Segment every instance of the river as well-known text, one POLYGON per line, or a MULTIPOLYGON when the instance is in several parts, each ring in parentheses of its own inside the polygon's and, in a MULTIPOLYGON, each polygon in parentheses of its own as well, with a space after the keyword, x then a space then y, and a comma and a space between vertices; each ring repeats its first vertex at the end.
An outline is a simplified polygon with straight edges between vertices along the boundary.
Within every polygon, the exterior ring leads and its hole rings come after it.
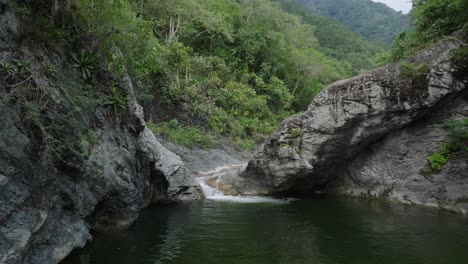
POLYGON ((121 264, 140 263, 163 264, 302 264, 418 264, 468 264, 468 218, 436 209, 405 205, 376 200, 316 196, 294 200, 248 199, 239 201, 210 199, 162 207, 151 207, 141 212, 139 219, 128 231, 95 234, 95 239, 84 248, 73 252, 63 263, 68 264, 100 264, 104 263, 121 264))

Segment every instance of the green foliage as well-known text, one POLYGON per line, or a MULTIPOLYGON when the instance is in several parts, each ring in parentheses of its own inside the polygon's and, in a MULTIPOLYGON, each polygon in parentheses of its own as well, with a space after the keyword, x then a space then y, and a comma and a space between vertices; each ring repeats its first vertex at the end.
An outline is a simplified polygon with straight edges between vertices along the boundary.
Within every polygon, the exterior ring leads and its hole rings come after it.
POLYGON ((468 119, 457 120, 453 119, 448 121, 443 125, 447 129, 451 132, 451 137, 457 139, 468 139, 468 119))
MULTIPOLYGON (((67 77, 61 76, 57 76, 57 86, 41 87, 36 87, 33 83, 25 82, 18 83, 16 87, 10 91, 4 102, 9 102, 17 106, 21 117, 23 129, 34 142, 41 154, 41 158, 47 160, 48 164, 59 163, 68 158, 72 157, 77 161, 86 157, 90 148, 86 148, 80 142, 80 138, 87 133, 85 128, 89 122, 88 115, 84 113, 92 99, 86 98, 86 105, 83 105, 76 99, 78 94, 82 93, 80 83, 71 78, 67 74, 63 73, 67 77), (61 95, 60 105, 57 104, 57 100, 51 100, 52 96, 57 97, 57 95, 61 95), (67 78, 67 82, 61 82, 62 78, 67 78)), ((91 148, 91 143, 87 145, 91 148)))
POLYGON ((429 167, 434 171, 440 171, 446 163, 447 163, 454 153, 462 151, 467 152, 468 150, 468 119, 452 119, 447 121, 443 124, 443 128, 447 129, 450 133, 448 142, 442 143, 438 151, 432 155, 427 158, 429 163, 429 167))
POLYGON ((16 65, 17 72, 20 74, 26 74, 31 72, 31 61, 26 59, 14 59, 13 61, 16 65))
POLYGON ((72 63, 72 67, 80 71, 81 75, 81 77, 85 80, 90 80, 92 77, 93 70, 95 69, 96 60, 96 56, 94 54, 85 52, 83 49, 79 54, 73 54, 71 55, 72 63))
POLYGON ((427 158, 427 159, 432 170, 436 171, 440 171, 444 165, 448 162, 448 158, 442 154, 438 152, 435 153, 427 158))
POLYGON ((155 134, 160 135, 169 140, 177 144, 183 145, 189 147, 199 146, 207 148, 213 146, 215 142, 214 138, 209 134, 198 127, 193 127, 185 126, 179 123, 176 118, 170 121, 156 124, 150 122, 146 124, 155 134))
POLYGON ((410 12, 414 26, 414 31, 403 32, 396 39, 393 45, 392 50, 389 55, 387 62, 395 62, 410 56, 419 50, 443 38, 464 27, 468 22, 468 1, 464 0, 413 0, 414 9, 410 12))
POLYGON ((414 6, 415 6, 411 14, 414 19, 415 34, 419 40, 425 43, 429 43, 442 37, 450 35, 453 32, 461 28, 464 24, 468 22, 468 14, 466 11, 468 7, 468 2, 465 0, 413 0, 414 6))
POLYGON ((410 20, 408 16, 400 13, 384 5, 366 0, 279 0, 283 2, 294 2, 301 3, 310 11, 318 15, 330 17, 353 30, 360 35, 368 39, 387 43, 391 43, 398 33, 410 29, 410 20))
POLYGON ((237 138, 232 138, 232 141, 236 144, 242 149, 245 150, 252 151, 256 149, 257 145, 255 141, 250 139, 244 139, 236 137, 237 138))
POLYGON ((57 67, 55 64, 51 63, 44 63, 42 64, 44 72, 48 77, 54 77, 57 73, 58 72, 57 67))
POLYGON ((329 57, 337 60, 347 75, 357 75, 363 71, 371 69, 376 66, 375 56, 385 50, 387 45, 377 41, 370 41, 363 38, 344 25, 329 17, 314 15, 312 11, 303 5, 299 4, 296 0, 278 0, 288 12, 296 14, 302 18, 303 22, 312 25, 319 44, 319 50, 329 57))
POLYGON ((100 98, 99 103, 100 105, 105 106, 112 106, 117 108, 124 109, 127 107, 127 103, 128 99, 127 95, 121 92, 120 89, 113 87, 111 90, 111 95, 103 96, 105 97, 100 98))
POLYGON ((453 53, 451 60, 455 68, 457 74, 466 75, 464 76, 468 75, 468 47, 462 47, 458 49, 453 53))
POLYGON ((9 75, 14 74, 17 70, 17 69, 14 64, 10 63, 6 61, 1 61, 0 64, 0 69, 4 74, 8 76, 9 75))
POLYGON ((303 136, 303 132, 304 133, 302 128, 293 128, 290 133, 292 139, 293 138, 301 138, 303 136))
POLYGON ((228 82, 225 87, 214 91, 210 91, 210 94, 215 101, 216 105, 221 108, 225 109, 231 116, 237 117, 248 116, 252 116, 260 118, 267 117, 269 113, 269 109, 265 97, 258 96, 255 90, 249 86, 241 83, 233 82, 228 82))
POLYGON ((400 69, 403 74, 407 77, 411 79, 420 79, 425 77, 428 73, 429 69, 429 65, 426 63, 424 63, 417 65, 412 64, 405 61, 400 63, 400 69))
MULTIPOLYGON (((200 1, 188 0, 142 1, 137 4, 133 1, 100 1, 76 0, 74 4, 77 15, 76 24, 92 44, 88 49, 99 56, 91 57, 91 53, 74 54, 72 58, 73 65, 86 80, 105 71, 118 78, 122 78, 125 68, 138 86, 136 92, 148 99, 155 98, 155 102, 177 111, 186 111, 194 118, 201 119, 205 126, 217 133, 233 138, 248 145, 253 145, 249 140, 257 141, 267 133, 271 133, 281 120, 292 113, 307 109, 313 97, 328 83, 373 67, 373 55, 384 48, 379 44, 369 43, 344 27, 326 18, 317 18, 306 13, 293 12, 270 0, 212 0, 200 1)), ((101 98, 99 104, 124 107, 126 98, 114 93, 101 98)))

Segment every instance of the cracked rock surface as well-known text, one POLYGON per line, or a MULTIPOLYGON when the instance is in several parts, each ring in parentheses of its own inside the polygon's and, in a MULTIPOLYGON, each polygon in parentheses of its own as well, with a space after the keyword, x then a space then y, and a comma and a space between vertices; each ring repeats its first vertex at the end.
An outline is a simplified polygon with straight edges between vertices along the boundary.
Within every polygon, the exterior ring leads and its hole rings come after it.
POLYGON ((339 81, 326 87, 313 101, 306 112, 284 120, 275 133, 267 139, 249 162, 246 171, 235 180, 229 178, 229 185, 233 182, 240 193, 257 194, 275 194, 301 192, 327 191, 344 194, 376 196, 405 202, 438 206, 458 210, 465 210, 465 205, 452 205, 455 203, 462 204, 468 194, 466 186, 468 182, 467 171, 467 159, 454 158, 440 175, 425 177, 418 174, 426 163, 426 157, 437 150, 439 145, 448 135, 435 124, 446 118, 468 118, 466 95, 466 79, 460 78, 451 62, 451 54, 461 46, 456 40, 446 40, 423 50, 408 60, 411 65, 424 67, 428 70, 423 74, 413 76, 406 70, 404 65, 394 64, 372 71, 350 79, 339 81))

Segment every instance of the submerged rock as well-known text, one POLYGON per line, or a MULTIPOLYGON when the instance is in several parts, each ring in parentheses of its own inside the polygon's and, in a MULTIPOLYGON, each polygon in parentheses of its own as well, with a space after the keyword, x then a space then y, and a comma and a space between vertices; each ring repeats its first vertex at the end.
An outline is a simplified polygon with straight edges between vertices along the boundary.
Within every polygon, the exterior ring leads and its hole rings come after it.
MULTIPOLYGON (((451 170, 461 170, 461 174, 454 173, 451 180, 442 180, 442 176, 424 181, 424 176, 417 176, 420 185, 411 180, 418 169, 422 169, 426 157, 437 150, 437 146, 446 135, 432 125, 428 127, 411 126, 413 132, 412 136, 391 134, 404 128, 423 118, 435 121, 433 114, 438 109, 446 109, 456 103, 460 108, 466 107, 466 101, 458 100, 466 91, 466 80, 460 79, 451 62, 451 54, 462 45, 456 40, 445 40, 420 52, 409 60, 409 65, 392 64, 350 79, 337 82, 328 86, 314 100, 306 112, 289 118, 283 122, 275 133, 265 140, 264 144, 259 148, 241 178, 249 182, 249 190, 244 189, 243 185, 238 186, 240 193, 252 192, 252 187, 258 194, 275 194, 285 192, 311 192, 324 189, 341 180, 340 193, 360 195, 369 191, 383 193, 388 197, 402 196, 400 200, 418 203, 437 205, 441 200, 428 198, 435 189, 440 190, 447 197, 452 196, 451 201, 468 195, 468 188, 463 188, 468 182, 466 178, 466 160, 455 161, 441 173, 449 175, 451 170), (413 149, 410 155, 415 155, 415 159, 397 160, 401 153, 391 153, 395 144, 413 149), (400 183, 399 187, 411 189, 408 193, 404 191, 392 192, 388 190, 396 180, 400 183), (417 75, 410 67, 425 69, 417 75), (451 181, 438 189, 444 181, 451 181), (458 183, 459 189, 455 190, 455 183, 458 183), (409 163, 412 170, 406 170, 409 163), (377 149, 374 153, 368 149, 377 149)), ((465 110, 460 114, 466 118, 468 115, 465 110)))

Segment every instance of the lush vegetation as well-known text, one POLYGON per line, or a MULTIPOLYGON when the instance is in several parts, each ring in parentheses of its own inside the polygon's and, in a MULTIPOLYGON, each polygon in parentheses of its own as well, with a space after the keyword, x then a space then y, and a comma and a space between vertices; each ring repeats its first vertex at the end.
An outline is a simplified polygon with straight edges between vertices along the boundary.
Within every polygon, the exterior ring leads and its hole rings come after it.
POLYGON ((189 127, 179 124, 176 118, 168 122, 164 122, 157 124, 150 122, 146 124, 156 135, 160 135, 169 140, 177 144, 183 145, 189 147, 197 146, 206 147, 211 147, 215 142, 213 136, 208 133, 201 128, 197 127, 189 127))
POLYGON ((360 36, 349 28, 331 18, 323 16, 318 16, 314 14, 297 1, 293 0, 277 0, 286 11, 301 17, 303 22, 312 25, 319 44, 318 49, 324 54, 340 62, 346 68, 346 72, 353 76, 375 67, 376 63, 375 59, 376 55, 387 49, 385 43, 367 40, 360 36))
POLYGON ((468 119, 449 119, 443 126, 443 128, 449 131, 449 136, 448 141, 442 144, 437 152, 427 158, 429 167, 432 171, 440 171, 443 167, 450 159, 455 153, 462 152, 468 152, 468 119))
MULTIPOLYGON (((281 120, 293 113, 306 109, 312 99, 326 84, 371 68, 375 65, 372 57, 384 48, 380 45, 366 41, 346 28, 327 18, 308 15, 292 5, 284 5, 268 0, 213 0, 199 1, 193 0, 141 1, 123 0, 109 1, 75 0, 55 2, 51 13, 50 1, 42 0, 33 3, 18 1, 18 10, 32 26, 26 29, 28 36, 59 49, 69 57, 64 68, 71 73, 76 72, 74 87, 70 97, 70 105, 82 112, 88 112, 90 106, 100 106, 111 110, 116 116, 127 103, 127 94, 121 83, 125 76, 130 75, 135 85, 135 91, 141 104, 152 106, 157 105, 169 115, 148 114, 154 131, 171 140, 187 145, 210 146, 215 142, 205 135, 214 134, 226 136, 245 148, 251 148, 267 134, 272 132, 281 120), (89 102, 81 104, 87 96, 89 102)), ((11 71, 30 73, 27 61, 12 61, 0 66, 7 74, 11 71)), ((50 64, 43 66, 47 75, 54 75, 61 66, 50 64)), ((12 84, 22 79, 17 77, 12 84)), ((147 112, 153 111, 148 107, 147 112)))
POLYGON ((383 4, 374 2, 371 0, 280 0, 288 2, 298 2, 304 4, 311 11, 315 14, 330 17, 343 24, 349 27, 355 32, 368 39, 384 42, 390 44, 400 32, 405 31, 410 29, 410 21, 409 17, 394 10, 383 4))
MULTIPOLYGON (((445 37, 451 36, 454 32, 463 28, 468 22, 468 0, 413 0, 414 7, 410 14, 413 21, 414 31, 402 32, 395 40, 391 52, 385 56, 382 63, 395 62, 407 58, 419 50, 445 37)), ((461 39, 460 41, 466 43, 466 40, 461 39)))

